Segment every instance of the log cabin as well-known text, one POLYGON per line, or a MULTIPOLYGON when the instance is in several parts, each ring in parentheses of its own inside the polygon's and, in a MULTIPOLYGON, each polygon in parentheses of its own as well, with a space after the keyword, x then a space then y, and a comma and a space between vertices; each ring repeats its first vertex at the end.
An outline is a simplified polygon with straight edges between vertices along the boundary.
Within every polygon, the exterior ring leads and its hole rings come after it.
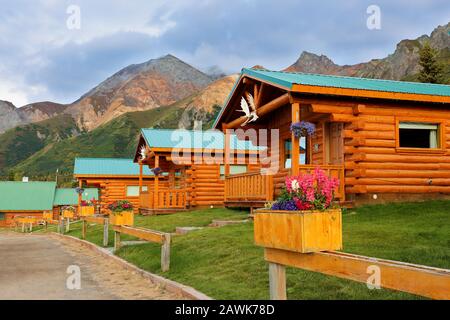
MULTIPOLYGON (((35 217, 39 219, 43 219, 43 213, 49 213, 53 212, 53 218, 57 220, 62 206, 78 206, 78 195, 75 189, 64 189, 56 188, 56 182, 14 182, 8 181, 6 182, 0 182, 0 227, 13 226, 15 217, 35 217)), ((90 200, 93 198, 98 199, 98 189, 85 189, 82 198, 84 200, 90 200)))
MULTIPOLYGON (((224 152, 224 136, 222 132, 216 130, 200 131, 157 129, 142 129, 134 161, 140 168, 140 173, 146 168, 159 173, 155 175, 153 188, 143 189, 142 174, 139 179, 140 193, 140 208, 142 213, 167 213, 194 208, 220 206, 224 206, 224 190, 225 162, 230 163, 230 159, 226 158, 224 152)), ((255 146, 249 141, 233 136, 229 138, 230 143, 229 150, 236 158, 235 164, 228 165, 228 171, 245 176, 247 172, 256 170, 260 166, 257 162, 257 156, 261 149, 255 146)))
MULTIPOLYGON (((266 174, 264 179, 273 180, 266 186, 274 186, 261 192, 260 198, 273 199, 278 195, 287 175, 296 175, 320 167, 340 180, 340 186, 336 193, 339 200, 348 206, 369 203, 449 198, 450 192, 450 86, 444 85, 300 73, 279 72, 262 69, 243 69, 240 76, 215 122, 214 127, 225 132, 236 128, 246 129, 257 128, 278 129, 278 137, 269 143, 269 152, 278 169, 276 173, 266 174), (315 134, 298 138, 290 129, 290 124, 305 121, 315 124, 315 134), (241 112, 242 99, 254 105, 256 118, 241 112), (300 145, 306 149, 304 157, 300 145)), ((225 205, 238 201, 247 202, 248 190, 255 188, 251 175, 247 175, 246 180, 238 182, 245 185, 240 194, 225 193, 225 205)), ((236 181, 228 170, 225 179, 225 190, 235 190, 236 181)), ((260 171, 254 171, 254 176, 262 175, 260 171)))
MULTIPOLYGON (((78 183, 79 187, 92 187, 100 189, 98 197, 100 204, 100 212, 107 215, 109 212, 107 208, 110 203, 120 200, 129 200, 133 205, 136 214, 139 209, 139 186, 140 168, 138 164, 133 163, 133 159, 105 158, 76 158, 74 166, 74 176, 78 183)), ((141 188, 144 190, 150 189, 153 184, 154 176, 152 172, 147 168, 143 168, 142 172, 142 184, 141 188)))
POLYGON ((56 182, 0 182, 0 227, 6 227, 14 225, 14 219, 18 217, 35 217, 41 219, 44 212, 52 212, 56 186, 56 182))

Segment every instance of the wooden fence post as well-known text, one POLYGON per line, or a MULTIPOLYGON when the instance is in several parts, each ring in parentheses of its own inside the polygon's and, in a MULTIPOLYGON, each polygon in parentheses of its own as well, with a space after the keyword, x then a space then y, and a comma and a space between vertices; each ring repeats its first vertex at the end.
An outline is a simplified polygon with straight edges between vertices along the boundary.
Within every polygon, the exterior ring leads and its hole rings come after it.
POLYGON ((26 223, 22 222, 22 233, 26 232, 25 231, 25 224, 26 223))
POLYGON ((64 220, 61 216, 59 226, 59 230, 61 234, 64 234, 64 220))
POLYGON ((82 239, 86 239, 87 227, 87 221, 83 219, 82 220, 82 230, 81 237, 82 239))
POLYGON ((270 297, 271 300, 287 300, 286 287, 286 279, 285 266, 275 263, 269 262, 269 275, 270 297))
POLYGON ((67 232, 71 231, 70 230, 70 218, 67 218, 66 231, 67 232))
POLYGON ((33 228, 33 225, 30 221, 29 228, 29 232, 32 232, 33 228))
POLYGON ((171 235, 167 233, 167 234, 164 235, 164 240, 162 244, 161 251, 161 268, 162 272, 165 272, 169 270, 170 266, 170 251, 171 239, 171 235))
POLYGON ((103 230, 103 246, 106 247, 108 246, 109 240, 109 219, 107 218, 104 219, 103 230))
POLYGON ((120 233, 119 231, 115 231, 114 244, 114 252, 118 250, 120 247, 120 233))

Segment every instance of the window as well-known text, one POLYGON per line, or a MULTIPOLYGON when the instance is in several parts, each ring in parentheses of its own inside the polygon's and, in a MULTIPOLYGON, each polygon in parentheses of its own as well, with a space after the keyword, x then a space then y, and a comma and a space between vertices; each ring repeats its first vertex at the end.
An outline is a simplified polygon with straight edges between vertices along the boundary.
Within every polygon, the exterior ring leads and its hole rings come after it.
MULTIPOLYGON (((287 139, 285 140, 284 141, 284 167, 287 168, 291 168, 292 164, 291 157, 292 143, 291 139, 287 139)), ((299 164, 306 164, 306 152, 305 154, 306 148, 306 138, 301 136, 300 141, 300 153, 299 164)))
MULTIPOLYGON (((245 165, 230 165, 230 174, 237 174, 246 173, 247 171, 247 166, 245 165)), ((222 178, 225 174, 225 167, 226 166, 222 165, 220 167, 220 174, 222 178)))
MULTIPOLYGON (((138 197, 139 195, 139 186, 127 186, 127 197, 138 197)), ((146 186, 142 186, 142 191, 148 191, 148 187, 146 186)))
POLYGON ((435 149, 440 147, 439 134, 439 124, 428 123, 408 122, 399 122, 399 147, 406 148, 410 148, 435 149))

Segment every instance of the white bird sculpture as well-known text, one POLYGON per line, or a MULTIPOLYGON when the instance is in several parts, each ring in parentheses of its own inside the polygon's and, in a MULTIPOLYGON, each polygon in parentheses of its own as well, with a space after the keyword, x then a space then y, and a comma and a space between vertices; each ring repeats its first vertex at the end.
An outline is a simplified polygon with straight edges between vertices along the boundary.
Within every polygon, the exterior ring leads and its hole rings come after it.
POLYGON ((142 160, 146 159, 147 153, 147 151, 145 146, 141 146, 140 151, 140 155, 142 160))
POLYGON ((239 111, 244 113, 247 118, 246 121, 240 126, 245 126, 247 123, 252 122, 258 119, 258 117, 256 113, 256 107, 254 103, 254 100, 252 95, 248 93, 247 96, 247 100, 248 98, 249 102, 248 104, 246 100, 243 96, 241 99, 241 110, 239 110, 239 111), (252 111, 249 111, 251 107, 252 111), (250 107, 249 105, 250 102, 250 107))

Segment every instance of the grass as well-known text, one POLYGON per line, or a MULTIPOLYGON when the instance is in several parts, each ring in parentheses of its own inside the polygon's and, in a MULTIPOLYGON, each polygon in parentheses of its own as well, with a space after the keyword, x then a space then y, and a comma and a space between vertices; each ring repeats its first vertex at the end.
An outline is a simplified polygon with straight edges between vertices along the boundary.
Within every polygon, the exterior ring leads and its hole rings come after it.
MULTIPOLYGON (((263 250, 253 244, 253 223, 248 223, 217 228, 207 228, 182 236, 174 236, 171 252, 171 269, 163 276, 193 287, 216 299, 268 299, 268 267, 263 258, 263 250)), ((421 203, 410 203, 368 206, 362 207, 343 215, 344 251, 359 254, 444 268, 450 268, 450 201, 430 201, 421 203)), ((414 299, 421 298, 409 294, 387 290, 368 290, 366 285, 338 278, 292 268, 287 268, 287 287, 289 299, 414 299)), ((242 219, 246 213, 224 209, 213 209, 165 216, 147 217, 139 217, 135 220, 137 225, 164 231, 173 231, 176 226, 206 226, 213 218, 242 219)), ((123 247, 116 253, 121 257, 153 273, 162 274, 160 268, 160 246, 147 243, 123 247)), ((101 228, 90 230, 88 240, 100 244, 101 240, 101 228)), ((75 229, 71 234, 79 237, 79 231, 75 229)))

